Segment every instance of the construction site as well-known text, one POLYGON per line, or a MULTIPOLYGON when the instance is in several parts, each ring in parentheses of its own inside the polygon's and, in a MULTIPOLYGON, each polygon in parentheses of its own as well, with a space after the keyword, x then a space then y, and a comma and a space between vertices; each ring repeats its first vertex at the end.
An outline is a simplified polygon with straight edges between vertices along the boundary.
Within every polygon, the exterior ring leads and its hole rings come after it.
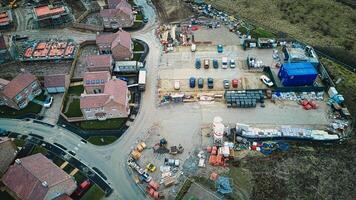
POLYGON ((77 44, 72 40, 28 40, 24 42, 17 44, 18 54, 18 59, 21 61, 31 61, 58 60, 73 59, 77 51, 77 44))

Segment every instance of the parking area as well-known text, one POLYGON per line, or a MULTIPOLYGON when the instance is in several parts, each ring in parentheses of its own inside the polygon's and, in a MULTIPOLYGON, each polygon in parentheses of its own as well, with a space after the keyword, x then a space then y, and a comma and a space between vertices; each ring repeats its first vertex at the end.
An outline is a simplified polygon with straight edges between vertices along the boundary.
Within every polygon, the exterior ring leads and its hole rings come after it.
POLYGON ((176 52, 165 54, 162 57, 159 69, 159 87, 161 92, 205 92, 209 91, 220 92, 224 92, 223 81, 228 79, 230 87, 233 79, 237 79, 239 83, 236 89, 263 89, 267 88, 260 80, 260 76, 264 74, 261 72, 253 72, 248 70, 246 62, 248 56, 257 56, 262 61, 264 65, 270 66, 274 66, 275 62, 272 57, 273 51, 272 49, 249 49, 245 51, 239 46, 235 45, 231 46, 223 46, 223 53, 218 53, 216 45, 198 45, 196 53, 191 51, 189 47, 178 47, 176 52), (201 78, 205 79, 203 88, 189 88, 189 77, 201 78), (207 88, 207 78, 210 77, 214 79, 214 86, 211 90, 207 88), (222 59, 227 58, 227 69, 222 69, 222 59), (179 81, 180 85, 180 89, 174 89, 175 81, 179 81), (209 59, 209 68, 205 70, 204 61, 209 59), (213 59, 216 59, 218 63, 218 68, 213 68, 213 59), (200 59, 200 69, 196 68, 196 59, 200 59), (235 62, 235 67, 231 69, 230 64, 232 58, 235 62))

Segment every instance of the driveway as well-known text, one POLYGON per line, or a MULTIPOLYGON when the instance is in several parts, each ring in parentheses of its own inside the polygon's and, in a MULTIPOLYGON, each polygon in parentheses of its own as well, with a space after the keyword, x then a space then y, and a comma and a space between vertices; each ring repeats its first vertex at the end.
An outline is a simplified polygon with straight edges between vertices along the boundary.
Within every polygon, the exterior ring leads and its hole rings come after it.
POLYGON ((57 123, 60 113, 62 99, 64 95, 64 93, 60 93, 58 94, 52 94, 53 98, 52 106, 49 108, 44 108, 44 110, 43 117, 44 117, 43 121, 47 123, 55 125, 57 123))

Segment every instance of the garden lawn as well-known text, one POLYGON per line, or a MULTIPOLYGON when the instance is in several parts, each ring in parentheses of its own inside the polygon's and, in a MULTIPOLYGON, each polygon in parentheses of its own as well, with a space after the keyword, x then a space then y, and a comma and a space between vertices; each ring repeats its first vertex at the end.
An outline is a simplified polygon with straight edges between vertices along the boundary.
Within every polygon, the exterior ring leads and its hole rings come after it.
POLYGON ((87 141, 88 141, 93 144, 96 145, 101 146, 110 144, 117 140, 117 137, 115 136, 92 136, 87 139, 87 141), (102 138, 103 140, 103 141, 101 140, 102 138))
POLYGON ((127 118, 117 118, 113 119, 108 119, 104 121, 93 120, 89 121, 85 121, 79 122, 80 124, 80 128, 84 129, 85 130, 112 130, 119 129, 124 125, 127 120, 127 118))

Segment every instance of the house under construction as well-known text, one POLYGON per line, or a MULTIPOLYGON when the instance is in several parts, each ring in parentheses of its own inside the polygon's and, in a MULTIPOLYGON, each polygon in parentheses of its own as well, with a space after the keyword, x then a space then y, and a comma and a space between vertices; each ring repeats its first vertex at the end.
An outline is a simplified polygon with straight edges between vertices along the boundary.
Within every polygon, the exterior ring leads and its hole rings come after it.
POLYGON ((34 26, 38 28, 43 27, 53 27, 66 23, 73 21, 73 17, 71 13, 70 12, 68 7, 64 5, 57 5, 51 4, 53 5, 44 5, 37 7, 33 8, 33 12, 34 26))
POLYGON ((0 11, 0 29, 5 29, 10 27, 13 20, 12 15, 12 14, 11 10, 2 10, 4 11, 0 11))
POLYGON ((21 61, 28 61, 49 60, 55 60, 74 59, 77 49, 77 45, 74 41, 70 40, 35 40, 33 41, 27 41, 22 45, 17 47, 18 53, 18 59, 21 61))

